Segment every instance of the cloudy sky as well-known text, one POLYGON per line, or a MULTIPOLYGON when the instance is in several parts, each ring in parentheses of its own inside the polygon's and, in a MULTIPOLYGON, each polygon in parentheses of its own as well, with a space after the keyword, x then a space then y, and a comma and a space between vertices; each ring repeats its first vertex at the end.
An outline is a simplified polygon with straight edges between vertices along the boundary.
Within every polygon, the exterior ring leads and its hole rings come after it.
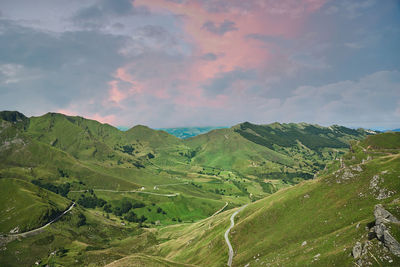
POLYGON ((18 110, 29 116, 41 115, 50 111, 91 118, 117 126, 128 126, 143 124, 154 127, 203 126, 229 126, 245 121, 257 123, 284 122, 307 122, 325 125, 336 124, 357 127, 390 129, 400 127, 400 1, 392 0, 197 0, 0 0, 0 110, 18 110))

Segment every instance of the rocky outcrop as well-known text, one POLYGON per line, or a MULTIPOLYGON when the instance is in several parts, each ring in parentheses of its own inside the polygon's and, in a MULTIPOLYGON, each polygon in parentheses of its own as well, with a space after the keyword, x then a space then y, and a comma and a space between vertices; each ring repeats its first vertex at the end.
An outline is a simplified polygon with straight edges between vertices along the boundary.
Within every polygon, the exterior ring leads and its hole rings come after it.
POLYGON ((385 246, 395 255, 400 257, 400 243, 390 234, 388 226, 393 223, 400 223, 400 221, 388 211, 384 209, 382 205, 380 204, 375 206, 374 212, 375 220, 375 225, 373 229, 376 235, 377 239, 384 243, 385 246))
POLYGON ((382 187, 381 186, 384 182, 384 178, 378 175, 374 175, 370 182, 370 186, 369 187, 372 191, 375 196, 376 199, 379 200, 385 199, 390 197, 394 195, 395 193, 395 192, 382 187))
POLYGON ((352 253, 353 257, 356 259, 360 257, 362 253, 362 244, 359 242, 358 241, 354 247, 353 246, 352 253))

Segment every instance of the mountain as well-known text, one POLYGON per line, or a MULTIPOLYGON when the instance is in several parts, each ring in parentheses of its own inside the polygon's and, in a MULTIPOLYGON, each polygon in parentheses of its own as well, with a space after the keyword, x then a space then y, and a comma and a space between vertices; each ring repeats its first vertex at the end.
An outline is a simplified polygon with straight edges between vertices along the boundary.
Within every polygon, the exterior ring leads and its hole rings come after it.
MULTIPOLYGON (((280 191, 270 196, 250 204, 234 218, 236 223, 230 237, 234 251, 233 266, 352 266, 400 266, 400 226, 398 222, 400 218, 400 179, 400 133, 386 133, 373 136, 369 136, 362 142, 353 143, 351 151, 344 156, 342 162, 333 162, 317 178, 280 191), (385 240, 380 229, 386 229, 385 240), (381 216, 385 216, 384 221, 381 216)), ((229 224, 229 218, 236 209, 222 213, 212 218, 190 225, 173 228, 160 232, 159 238, 170 239, 158 246, 159 255, 171 260, 203 266, 222 266, 228 261, 227 248, 224 239, 224 233, 229 224)))
POLYGON ((170 134, 182 139, 186 139, 192 137, 202 134, 206 133, 212 130, 217 129, 228 128, 226 127, 179 127, 177 128, 161 128, 158 130, 162 130, 167 132, 170 134))
POLYGON ((52 192, 45 192, 33 184, 25 181, 15 179, 3 178, 0 181, 0 212, 2 219, 0 223, 0 228, 3 234, 11 232, 23 232, 42 226, 50 220, 53 219, 63 211, 70 205, 70 201, 52 192), (11 202, 13 205, 6 205, 11 202))
MULTIPOLYGON (((285 257, 294 257, 299 264, 305 263, 314 250, 308 251, 304 259, 290 253, 286 251, 302 238, 320 252, 319 242, 333 231, 345 231, 349 221, 371 219, 370 208, 379 203, 393 210, 391 202, 358 199, 354 193, 368 191, 370 175, 386 171, 397 173, 398 134, 375 135, 362 129, 354 130, 339 126, 324 127, 308 124, 279 124, 259 125, 243 123, 230 128, 216 129, 204 134, 182 140, 162 130, 154 130, 140 124, 125 131, 85 118, 53 113, 29 118, 18 112, 0 112, 0 179, 2 195, 0 231, 0 266, 9 266, 52 265, 75 266, 119 266, 140 265, 157 266, 224 265, 228 255, 223 235, 230 223, 229 218, 241 205, 249 204, 234 220, 238 223, 231 232, 232 246, 239 252, 233 261, 244 265, 259 254, 270 260, 277 256, 275 248, 280 249, 285 257), (319 215, 334 224, 319 232, 319 215), (326 218, 339 213, 347 215, 344 221, 326 218), (349 212, 359 204, 363 211, 349 212), (352 180, 359 171, 363 178, 352 180), (350 180, 336 178, 338 173, 350 180), (251 232, 248 238, 239 239, 251 232)), ((385 175, 384 180, 388 190, 397 196, 397 182, 385 175)), ((346 236, 346 248, 355 245, 355 235, 346 236)), ((345 257, 333 248, 329 247, 325 250, 339 257, 345 257)), ((320 251, 321 262, 326 262, 320 251)))
POLYGON ((232 170, 243 176, 249 176, 262 181, 277 180, 282 180, 289 184, 296 183, 305 179, 312 179, 315 173, 324 168, 327 162, 339 158, 348 149, 350 140, 359 140, 371 133, 361 129, 355 130, 340 126, 325 127, 303 123, 297 124, 285 124, 275 123, 267 125, 257 125, 246 122, 227 129, 214 130, 208 133, 185 140, 186 144, 194 150, 194 155, 191 159, 191 163, 226 170, 232 170))

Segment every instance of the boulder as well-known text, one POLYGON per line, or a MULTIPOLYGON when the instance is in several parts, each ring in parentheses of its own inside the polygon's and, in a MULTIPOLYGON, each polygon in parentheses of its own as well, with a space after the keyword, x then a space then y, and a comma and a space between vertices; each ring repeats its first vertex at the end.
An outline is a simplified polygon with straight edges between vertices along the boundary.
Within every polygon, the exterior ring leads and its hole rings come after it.
POLYGON ((353 248, 352 250, 352 254, 355 259, 359 258, 361 256, 362 250, 362 246, 360 242, 357 242, 353 248))
MULTIPOLYGON (((375 222, 374 231, 378 240, 380 240, 395 256, 400 256, 400 244, 390 233, 386 225, 392 223, 400 223, 400 221, 388 211, 384 209, 382 204, 376 205, 374 210, 375 222)), ((353 250, 354 252, 354 247, 353 250)))
POLYGON ((392 236, 388 230, 385 230, 384 233, 383 237, 384 241, 383 241, 386 247, 395 255, 399 257, 400 257, 400 243, 392 236))

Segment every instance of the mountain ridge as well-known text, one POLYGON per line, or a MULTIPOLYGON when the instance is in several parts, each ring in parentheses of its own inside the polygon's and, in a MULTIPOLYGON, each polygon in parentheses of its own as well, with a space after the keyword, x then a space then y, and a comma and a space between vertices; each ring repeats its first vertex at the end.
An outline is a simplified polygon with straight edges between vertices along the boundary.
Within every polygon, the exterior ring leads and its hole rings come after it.
MULTIPOLYGON (((223 239, 219 239, 219 234, 226 232, 227 220, 236 207, 251 203, 250 208, 256 215, 259 203, 266 204, 271 199, 288 198, 294 188, 317 183, 318 178, 341 168, 341 163, 347 166, 354 152, 355 160, 360 160, 361 147, 368 151, 376 147, 387 146, 381 153, 393 153, 397 150, 391 146, 397 139, 339 126, 324 127, 303 123, 258 125, 247 122, 228 128, 216 129, 204 134, 182 140, 163 131, 158 131, 142 125, 136 126, 125 132, 121 131, 110 125, 80 117, 51 113, 38 117, 27 118, 18 113, 0 113, 0 180, 23 185, 19 188, 30 188, 41 195, 53 195, 53 199, 64 203, 56 209, 46 198, 42 198, 33 205, 43 206, 28 218, 29 212, 20 215, 21 219, 16 226, 11 222, 0 232, 6 233, 15 228, 30 230, 45 223, 51 210, 59 211, 64 209, 66 203, 76 202, 76 206, 61 219, 41 232, 20 241, 4 241, 0 236, 0 246, 8 248, 0 251, 0 264, 15 266, 32 265, 39 258, 46 264, 54 263, 71 266, 114 264, 131 262, 191 264, 222 264, 227 256, 223 239), (13 256, 15 251, 21 251, 18 264, 13 256), (209 246, 216 248, 211 253, 203 248, 209 246), (58 252, 50 256, 49 251, 56 248, 58 252), (125 260, 117 261, 126 256, 125 260)), ((247 215, 247 208, 235 218, 239 221, 232 230, 230 239, 235 251, 239 243, 235 237, 236 230, 241 228, 242 215, 247 215)), ((15 215, 20 206, 6 198, 1 212, 10 212, 15 215)), ((246 264, 248 254, 241 252, 242 264, 246 264)))

